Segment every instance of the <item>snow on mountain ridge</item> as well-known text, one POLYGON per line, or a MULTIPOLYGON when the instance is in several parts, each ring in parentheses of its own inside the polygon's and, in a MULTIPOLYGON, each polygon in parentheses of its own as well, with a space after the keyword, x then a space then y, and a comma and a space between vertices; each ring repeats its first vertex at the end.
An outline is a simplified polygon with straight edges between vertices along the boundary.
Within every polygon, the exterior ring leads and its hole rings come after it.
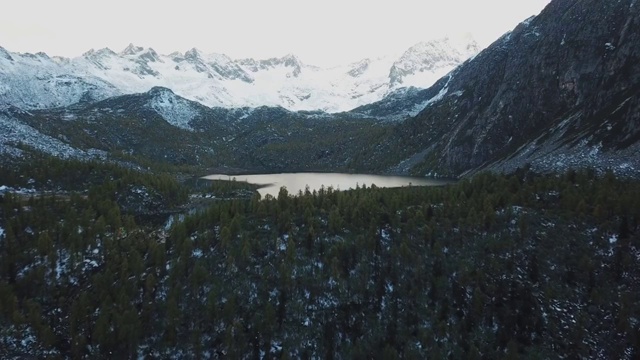
POLYGON ((441 39, 417 43, 406 51, 393 65, 389 73, 389 78, 392 85, 397 88, 402 84, 402 86, 410 86, 423 87, 419 84, 431 81, 432 83, 472 56, 478 53, 480 49, 478 45, 473 39, 468 37, 459 39, 447 37, 441 39), (410 77, 407 82, 406 77, 410 77))
POLYGON ((120 90, 109 82, 85 72, 78 72, 73 69, 70 62, 61 58, 51 58, 42 53, 38 54, 29 54, 9 53, 11 58, 0 56, 0 103, 13 105, 26 109, 39 109, 65 106, 85 100, 92 101, 121 94, 120 90))
POLYGON ((192 130, 190 123, 198 114, 197 110, 193 108, 189 102, 175 95, 170 89, 159 87, 154 87, 148 92, 152 97, 148 105, 153 109, 167 121, 174 126, 188 130, 192 130))
POLYGON ((182 97, 199 102, 207 106, 233 107, 281 106, 290 110, 320 110, 330 112, 344 111, 379 100, 396 89, 406 86, 427 87, 479 49, 473 40, 463 41, 457 44, 449 39, 417 44, 400 57, 382 57, 330 68, 322 68, 306 64, 293 54, 263 60, 247 59, 234 60, 223 54, 205 54, 194 47, 184 53, 176 52, 166 55, 158 54, 155 50, 131 44, 118 54, 110 49, 90 50, 76 58, 50 58, 45 54, 19 54, 0 49, 0 103, 7 103, 26 108, 43 108, 69 105, 84 99, 102 99, 110 96, 145 92, 156 86, 169 88, 182 97), (54 81, 50 79, 76 79, 72 82, 54 81), (55 88, 59 85, 67 89, 55 88))
POLYGON ((160 57, 156 51, 151 48, 149 48, 141 54, 139 56, 140 59, 143 60, 150 62, 163 62, 162 58, 160 57))
POLYGON ((0 111, 0 154, 3 156, 19 156, 23 153, 18 144, 25 144, 35 149, 54 156, 65 158, 103 158, 106 154, 104 151, 93 149, 87 151, 79 150, 73 147, 59 139, 49 136, 22 122, 8 114, 0 111))
POLYGON ((0 57, 1 57, 7 60, 12 61, 13 61, 13 59, 9 53, 5 48, 1 47, 0 48, 0 57))
POLYGON ((144 48, 142 47, 136 46, 132 43, 131 43, 119 54, 122 56, 130 55, 134 55, 144 50, 144 48))

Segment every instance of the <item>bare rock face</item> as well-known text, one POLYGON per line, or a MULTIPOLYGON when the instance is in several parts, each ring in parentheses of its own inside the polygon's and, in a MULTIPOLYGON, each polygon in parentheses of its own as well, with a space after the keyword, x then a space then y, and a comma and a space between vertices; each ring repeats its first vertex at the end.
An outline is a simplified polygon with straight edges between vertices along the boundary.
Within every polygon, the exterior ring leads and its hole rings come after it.
POLYGON ((419 115, 403 124, 396 137, 387 142, 380 153, 398 153, 398 160, 412 159, 412 167, 398 170, 423 174, 432 172, 456 176, 482 168, 508 170, 529 163, 543 170, 551 170, 568 166, 590 166, 623 167, 639 172, 640 168, 630 157, 639 158, 640 121, 640 5, 634 0, 609 1, 593 0, 554 0, 536 17, 530 18, 434 85, 427 93, 434 98, 419 115))

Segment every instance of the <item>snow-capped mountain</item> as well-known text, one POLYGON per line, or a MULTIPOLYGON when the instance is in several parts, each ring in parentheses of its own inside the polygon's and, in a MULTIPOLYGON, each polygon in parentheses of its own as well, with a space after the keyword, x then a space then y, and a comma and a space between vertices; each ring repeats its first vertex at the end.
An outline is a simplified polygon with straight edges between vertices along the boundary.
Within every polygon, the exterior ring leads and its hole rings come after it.
POLYGON ((400 56, 389 56, 364 60, 343 66, 323 68, 306 64, 294 55, 261 60, 249 59, 232 59, 223 54, 205 54, 197 49, 163 55, 150 48, 139 47, 132 44, 118 54, 110 49, 90 50, 77 58, 50 57, 44 53, 30 54, 12 53, 0 47, 0 104, 10 104, 26 109, 38 109, 65 106, 82 101, 93 101, 119 95, 145 92, 156 86, 166 87, 183 97, 213 107, 241 107, 280 106, 290 110, 321 110, 329 112, 345 111, 380 100, 401 87, 412 86, 426 89, 436 80, 479 51, 477 43, 469 37, 460 42, 445 38, 417 44, 400 56))
POLYGON ((480 49, 470 36, 460 38, 446 37, 438 41, 420 42, 409 49, 392 65, 389 76, 392 87, 396 88, 400 86, 412 86, 420 88, 424 88, 425 83, 432 84, 462 62, 478 53, 480 49))
POLYGON ((88 73, 78 72, 71 67, 71 61, 63 58, 52 58, 43 53, 31 54, 17 54, 11 53, 0 47, 0 105, 14 105, 24 109, 33 109, 57 107, 76 103, 82 100, 97 100, 116 95, 122 92, 109 82, 88 73))

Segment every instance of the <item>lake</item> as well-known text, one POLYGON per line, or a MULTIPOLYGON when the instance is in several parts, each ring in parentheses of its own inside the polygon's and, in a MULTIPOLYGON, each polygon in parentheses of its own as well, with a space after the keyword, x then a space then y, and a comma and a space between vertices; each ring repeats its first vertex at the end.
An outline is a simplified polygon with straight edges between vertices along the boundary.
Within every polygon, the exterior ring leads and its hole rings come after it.
POLYGON ((451 183, 451 180, 443 180, 417 177, 401 176, 370 175, 362 174, 332 173, 280 173, 275 174, 235 175, 214 174, 214 175, 205 176, 204 179, 217 180, 230 180, 243 181, 261 186, 258 190, 262 197, 269 194, 277 198, 280 188, 283 186, 287 188, 289 194, 296 195, 300 190, 305 191, 305 187, 308 186, 310 191, 319 190, 323 185, 325 188, 332 187, 337 190, 346 190, 360 186, 365 185, 369 188, 374 183, 377 187, 388 188, 392 187, 415 186, 437 186, 451 183))

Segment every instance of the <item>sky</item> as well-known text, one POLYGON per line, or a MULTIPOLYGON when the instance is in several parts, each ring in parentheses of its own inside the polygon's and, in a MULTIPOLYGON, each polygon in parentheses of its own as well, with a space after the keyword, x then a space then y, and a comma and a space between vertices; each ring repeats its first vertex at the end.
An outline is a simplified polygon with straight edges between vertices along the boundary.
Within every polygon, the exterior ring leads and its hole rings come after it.
POLYGON ((183 0, 179 1, 139 0, 13 0, 3 4, 0 26, 0 46, 15 52, 45 52, 50 55, 76 57, 92 48, 96 49, 108 47, 118 53, 131 42, 138 46, 151 47, 160 53, 183 52, 195 47, 206 53, 222 53, 234 58, 261 58, 278 57, 291 53, 296 55, 305 63, 321 66, 330 66, 354 62, 364 58, 400 53, 416 43, 451 35, 470 33, 482 46, 486 46, 525 19, 540 12, 550 0, 313 0, 183 0))

